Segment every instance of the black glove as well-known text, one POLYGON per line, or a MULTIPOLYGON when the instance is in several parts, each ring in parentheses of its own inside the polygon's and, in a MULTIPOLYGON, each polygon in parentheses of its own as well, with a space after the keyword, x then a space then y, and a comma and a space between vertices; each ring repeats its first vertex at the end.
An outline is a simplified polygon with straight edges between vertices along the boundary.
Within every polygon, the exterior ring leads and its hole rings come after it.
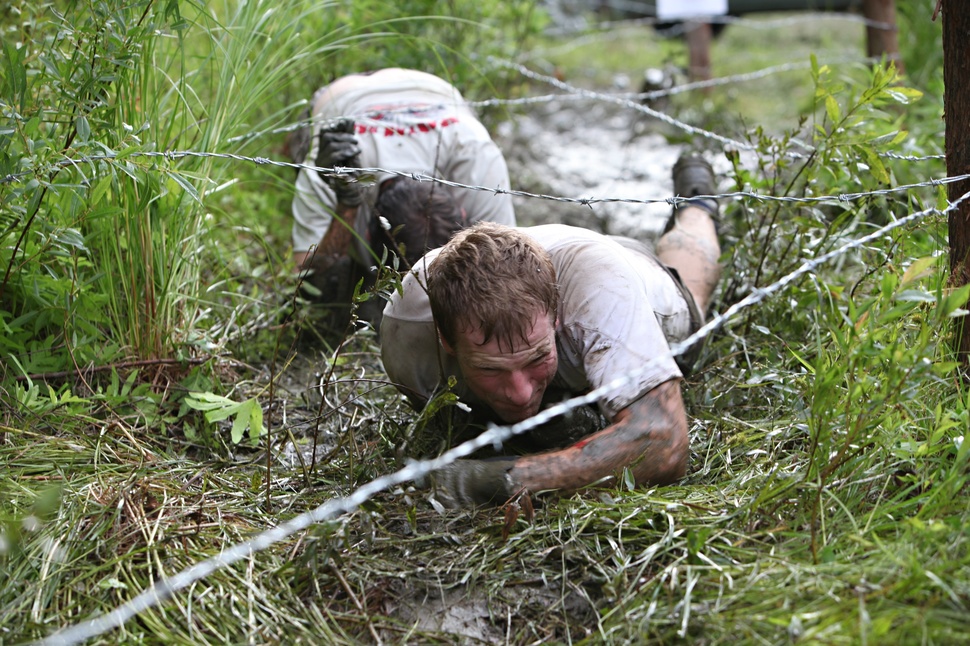
MULTIPOLYGON (((355 125, 353 120, 345 118, 330 126, 321 128, 319 135, 319 148, 316 160, 316 166, 330 168, 339 167, 360 167, 359 157, 360 151, 357 139, 354 134, 355 125)), ((362 201, 358 184, 344 176, 335 176, 321 173, 321 176, 334 192, 339 204, 349 207, 359 207, 362 201)))
POLYGON ((446 507, 454 509, 462 507, 487 504, 501 504, 512 497, 516 488, 508 472, 516 462, 514 456, 484 460, 458 460, 447 466, 433 472, 431 476, 435 498, 446 507))

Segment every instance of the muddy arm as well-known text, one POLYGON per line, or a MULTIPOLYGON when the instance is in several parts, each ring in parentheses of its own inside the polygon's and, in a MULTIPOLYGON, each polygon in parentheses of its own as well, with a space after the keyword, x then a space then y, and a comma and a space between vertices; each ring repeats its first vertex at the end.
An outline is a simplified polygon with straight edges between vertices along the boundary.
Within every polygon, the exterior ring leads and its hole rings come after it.
POLYGON ((354 235, 354 226, 358 208, 354 206, 349 206, 338 204, 336 216, 314 251, 294 254, 294 259, 298 270, 314 269, 320 275, 331 267, 339 260, 347 255, 354 235))
POLYGON ((626 467, 630 468, 638 484, 671 484, 686 474, 688 451, 687 423, 679 379, 672 379, 658 386, 618 413, 610 426, 562 450, 518 458, 509 473, 514 485, 534 492, 556 489, 574 490, 607 477, 618 475, 626 467))

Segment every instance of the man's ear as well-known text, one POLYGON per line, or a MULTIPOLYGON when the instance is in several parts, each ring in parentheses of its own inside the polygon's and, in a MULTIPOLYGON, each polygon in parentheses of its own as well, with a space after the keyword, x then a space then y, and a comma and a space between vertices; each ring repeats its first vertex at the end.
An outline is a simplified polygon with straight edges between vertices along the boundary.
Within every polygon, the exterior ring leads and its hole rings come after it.
POLYGON ((439 333, 438 335, 439 341, 444 349, 449 355, 454 356, 456 354, 453 348, 439 333))

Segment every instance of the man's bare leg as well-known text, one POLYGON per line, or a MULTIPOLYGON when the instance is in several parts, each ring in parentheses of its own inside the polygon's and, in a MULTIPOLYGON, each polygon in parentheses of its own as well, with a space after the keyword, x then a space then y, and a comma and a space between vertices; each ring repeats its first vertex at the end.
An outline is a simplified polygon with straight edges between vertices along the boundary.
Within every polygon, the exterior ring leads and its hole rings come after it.
POLYGON ((693 199, 688 203, 679 203, 679 208, 673 213, 656 245, 656 255, 666 266, 676 269, 695 302, 702 316, 706 315, 711 298, 720 276, 719 256, 721 252, 718 240, 716 220, 719 214, 719 206, 715 196, 716 188, 715 177, 710 164, 700 155, 688 153, 681 156, 673 167, 672 173, 675 196, 693 199))
POLYGON ((692 295, 701 314, 705 316, 712 295, 720 277, 719 257, 721 252, 713 217, 704 209, 692 206, 686 206, 679 209, 674 216, 673 227, 661 236, 656 245, 656 255, 662 263, 677 270, 685 285, 692 295))

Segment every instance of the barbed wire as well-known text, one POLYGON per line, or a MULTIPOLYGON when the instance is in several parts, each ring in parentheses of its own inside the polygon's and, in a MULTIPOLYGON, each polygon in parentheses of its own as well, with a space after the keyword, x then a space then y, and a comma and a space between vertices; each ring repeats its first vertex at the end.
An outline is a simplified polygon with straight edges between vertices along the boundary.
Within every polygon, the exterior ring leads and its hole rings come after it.
POLYGON ((617 20, 608 20, 591 23, 585 20, 574 21, 574 26, 547 29, 545 33, 551 37, 568 36, 572 34, 594 31, 611 31, 625 27, 659 26, 670 25, 657 31, 666 36, 679 36, 689 29, 689 23, 704 22, 715 24, 741 26, 759 30, 801 25, 806 20, 825 20, 858 23, 865 27, 889 31, 898 31, 897 24, 873 20, 860 15, 844 12, 799 12, 798 17, 788 17, 753 19, 729 15, 700 16, 689 19, 661 19, 654 16, 647 16, 617 20))
POLYGON ((488 57, 489 62, 516 71, 523 76, 546 83, 575 95, 589 97, 603 102, 616 104, 646 114, 680 129, 689 134, 701 136, 738 150, 753 151, 758 148, 754 145, 732 139, 705 129, 697 127, 676 119, 662 112, 630 99, 579 88, 554 77, 536 72, 517 62, 504 60, 494 57, 488 57))
MULTIPOLYGON (((921 182, 859 192, 814 196, 780 196, 761 194, 749 191, 734 191, 686 198, 677 196, 657 198, 599 197, 577 197, 561 196, 458 182, 424 174, 379 167, 323 167, 310 164, 289 162, 262 157, 253 157, 232 153, 217 153, 197 151, 146 151, 127 153, 123 159, 140 157, 153 158, 162 158, 172 161, 190 157, 223 159, 296 169, 303 169, 327 175, 355 179, 365 184, 378 175, 390 175, 422 182, 432 182, 453 188, 489 192, 499 195, 505 195, 587 206, 602 204, 623 203, 644 205, 665 203, 675 207, 693 201, 713 198, 719 200, 746 198, 761 202, 778 202, 791 204, 846 203, 873 196, 906 192, 920 188, 937 187, 970 179, 970 174, 929 179, 921 182)), ((52 166, 63 167, 117 160, 116 155, 107 153, 56 162, 52 166)), ((10 176, 0 181, 5 182, 10 176)))
MULTIPOLYGON (((522 75, 548 84, 578 96, 618 105, 646 114, 692 135, 698 135, 716 141, 736 150, 751 151, 758 150, 756 145, 725 137, 714 132, 685 123, 628 97, 603 93, 576 87, 555 77, 537 72, 517 62, 489 57, 490 62, 500 66, 516 70, 522 75)), ((791 137, 790 142, 803 148, 808 153, 816 152, 816 147, 791 137)), ((789 149, 784 155, 794 159, 803 159, 807 155, 789 149)), ((919 161, 939 158, 936 156, 915 157, 910 161, 919 161)), ((879 61, 875 58, 868 58, 867 61, 879 61)), ((901 156, 894 159, 906 159, 901 156)), ((885 155, 880 151, 879 156, 885 155)))
MULTIPOLYGON (((613 95, 623 99, 649 101, 697 90, 730 85, 730 84, 762 79, 775 74, 811 68, 811 61, 798 61, 771 66, 754 71, 677 84, 670 87, 644 92, 624 92, 613 95)), ((487 99, 465 101, 464 105, 472 109, 499 107, 527 107, 555 102, 574 102, 599 100, 599 97, 570 92, 538 95, 511 99, 498 97, 487 99)), ((340 118, 312 116, 286 125, 256 131, 227 138, 227 143, 239 143, 263 137, 285 134, 321 123, 334 123, 340 118)), ((859 63, 871 65, 880 61, 879 57, 840 57, 819 62, 820 65, 829 65, 859 63)), ((310 103, 308 99, 294 104, 295 108, 304 107, 310 103)), ((395 112, 394 108, 386 108, 382 112, 391 113, 395 112)))
MULTIPOLYGON (((757 150, 755 145, 729 138, 683 122, 641 103, 694 90, 727 85, 732 83, 759 79, 782 72, 809 68, 810 62, 793 62, 772 66, 751 72, 686 83, 647 92, 611 94, 578 88, 554 77, 534 71, 517 62, 489 56, 490 64, 515 70, 524 76, 562 89, 566 94, 550 94, 512 99, 490 99, 464 102, 471 108, 510 106, 525 106, 562 101, 568 102, 593 101, 613 103, 653 117, 689 134, 702 136, 739 150, 750 151, 757 150)), ((264 136, 285 134, 318 124, 335 123, 343 117, 323 117, 315 115, 287 125, 238 135, 227 139, 229 143, 241 143, 264 136)), ((199 151, 138 151, 127 153, 124 157, 170 156, 174 158, 192 156, 226 157, 262 164, 285 165, 300 168, 299 164, 277 161, 262 157, 247 157, 230 153, 218 153, 199 151)), ((22 178, 45 174, 50 170, 94 162, 115 159, 113 153, 57 161, 42 168, 34 168, 0 177, 0 185, 10 183, 22 178)), ((917 156, 881 151, 877 155, 898 160, 916 162, 945 159, 943 154, 917 156)), ((881 60, 876 57, 838 59, 821 64, 860 63, 872 64, 881 60)), ((791 137, 790 142, 810 152, 815 147, 791 137)), ((804 158, 804 154, 789 150, 785 153, 791 158, 804 158)), ((306 100, 295 105, 305 107, 306 100)), ((395 112, 392 107, 383 112, 395 112)))
POLYGON ((328 501, 248 540, 234 544, 216 556, 202 561, 158 582, 107 614, 80 623, 37 642, 41 646, 71 646, 120 626, 139 613, 164 601, 177 592, 219 570, 265 549, 312 525, 354 511, 376 495, 395 486, 427 477, 433 472, 488 446, 499 448, 510 439, 583 405, 591 404, 633 382, 656 362, 679 356, 717 330, 731 322, 747 308, 760 304, 766 299, 827 262, 885 236, 894 230, 934 214, 947 215, 970 196, 969 191, 948 204, 946 209, 929 208, 897 219, 862 237, 851 240, 831 251, 808 261, 770 285, 756 289, 721 313, 715 316, 687 338, 670 346, 669 351, 647 361, 641 369, 622 375, 595 389, 557 404, 524 421, 508 426, 491 425, 482 434, 447 451, 436 458, 414 461, 397 471, 377 478, 358 488, 348 496, 328 501))

